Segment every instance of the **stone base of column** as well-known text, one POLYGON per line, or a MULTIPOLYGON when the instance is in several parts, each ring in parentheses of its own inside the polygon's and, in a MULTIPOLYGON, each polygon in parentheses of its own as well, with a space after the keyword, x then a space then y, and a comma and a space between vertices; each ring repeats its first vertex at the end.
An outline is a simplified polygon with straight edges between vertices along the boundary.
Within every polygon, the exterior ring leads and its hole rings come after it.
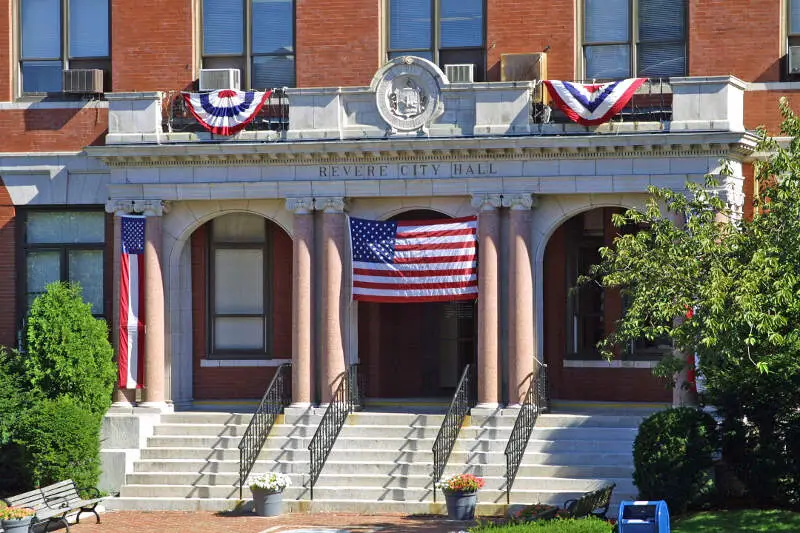
POLYGON ((155 401, 153 402, 142 402, 137 405, 137 408, 142 408, 157 411, 163 413, 169 413, 174 412, 173 405, 163 401, 155 401))

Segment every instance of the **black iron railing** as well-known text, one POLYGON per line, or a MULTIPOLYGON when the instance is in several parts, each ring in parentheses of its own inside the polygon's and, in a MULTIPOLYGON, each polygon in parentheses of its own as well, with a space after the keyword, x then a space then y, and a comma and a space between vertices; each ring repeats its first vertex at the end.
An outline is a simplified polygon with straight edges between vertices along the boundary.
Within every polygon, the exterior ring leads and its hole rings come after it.
POLYGON ((434 504, 436 501, 436 491, 437 485, 440 481, 464 420, 474 403, 471 365, 466 365, 463 371, 459 382, 433 446, 433 470, 432 475, 434 504))
POLYGON ((361 408, 365 405, 365 394, 366 386, 364 373, 361 369, 360 363, 353 363, 348 369, 349 378, 352 385, 350 389, 351 401, 354 409, 361 408))
MULTIPOLYGON (((672 89, 668 79, 652 78, 644 82, 633 95, 628 103, 616 116, 611 119, 612 122, 658 122, 672 120, 672 89)), ((565 123, 572 123, 568 117, 556 107, 550 98, 544 83, 537 83, 532 96, 531 117, 532 122, 541 124, 552 123, 558 124, 565 123)), ((575 83, 596 83, 592 80, 579 80, 575 83)))
MULTIPOLYGON (((284 89, 273 89, 266 101, 253 120, 245 127, 243 131, 264 131, 269 130, 279 132, 287 130, 289 126, 289 102, 284 89)), ((192 114, 182 95, 183 91, 170 91, 165 99, 164 120, 163 129, 167 132, 203 132, 207 131, 195 118, 192 114)))
POLYGON ((278 367, 238 446, 240 453, 239 478, 240 499, 242 499, 242 493, 246 478, 250 473, 271 429, 275 423, 276 419, 290 402, 291 363, 285 363, 278 367))
POLYGON ((532 373, 531 381, 524 400, 521 406, 505 450, 506 462, 506 491, 507 503, 510 504, 510 492, 536 421, 540 413, 547 410, 549 403, 546 373, 547 365, 535 359, 537 369, 532 373))
POLYGON ((310 454, 310 468, 309 475, 310 497, 313 501, 314 487, 330 452, 349 414, 358 404, 360 394, 358 390, 356 377, 357 371, 352 365, 342 375, 339 383, 308 447, 310 454))

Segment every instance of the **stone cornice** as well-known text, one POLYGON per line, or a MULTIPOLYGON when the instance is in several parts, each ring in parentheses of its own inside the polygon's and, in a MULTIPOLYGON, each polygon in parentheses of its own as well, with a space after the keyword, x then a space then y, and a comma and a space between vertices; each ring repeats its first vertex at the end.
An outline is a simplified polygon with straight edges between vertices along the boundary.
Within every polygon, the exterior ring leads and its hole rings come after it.
POLYGON ((457 137, 449 138, 373 140, 296 143, 290 142, 252 144, 248 143, 220 144, 201 143, 185 145, 130 145, 87 147, 86 154, 101 160, 111 168, 197 166, 325 165, 446 161, 605 159, 625 159, 649 157, 724 157, 745 158, 754 151, 757 138, 748 132, 698 132, 694 133, 667 133, 631 135, 529 136, 482 138, 457 137))

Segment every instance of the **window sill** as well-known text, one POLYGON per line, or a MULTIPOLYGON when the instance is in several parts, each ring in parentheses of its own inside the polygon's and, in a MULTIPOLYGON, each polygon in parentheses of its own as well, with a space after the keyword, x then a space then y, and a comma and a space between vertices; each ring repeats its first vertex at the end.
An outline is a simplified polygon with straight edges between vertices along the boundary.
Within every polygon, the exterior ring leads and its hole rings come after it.
POLYGON ((223 367, 227 368, 236 367, 276 367, 292 361, 289 359, 281 358, 279 359, 201 359, 200 364, 201 368, 210 368, 223 367))
POLYGON ((108 108, 108 101, 102 100, 55 100, 28 99, 26 98, 11 102, 0 102, 0 110, 16 110, 39 109, 72 109, 95 108, 108 108))
POLYGON ((610 361, 600 360, 563 360, 563 367, 568 368, 654 368, 658 365, 659 361, 649 360, 615 360, 610 361))

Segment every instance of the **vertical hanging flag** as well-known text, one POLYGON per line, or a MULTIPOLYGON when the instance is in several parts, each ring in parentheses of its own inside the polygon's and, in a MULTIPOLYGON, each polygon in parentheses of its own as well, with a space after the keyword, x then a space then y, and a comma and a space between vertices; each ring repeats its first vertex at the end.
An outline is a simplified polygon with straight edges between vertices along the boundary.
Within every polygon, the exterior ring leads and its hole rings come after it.
POLYGON ((426 221, 378 221, 350 218, 350 229, 353 271, 353 300, 392 303, 446 301, 476 299, 478 294, 476 237, 477 217, 426 221))
POLYGON ((565 81, 551 80, 543 81, 550 95, 558 107, 574 122, 588 126, 598 125, 608 121, 626 106, 638 88, 645 82, 648 78, 632 78, 603 84, 582 84, 565 81))
POLYGON ((118 365, 119 371, 119 387, 123 389, 143 388, 144 362, 144 261, 145 227, 146 220, 145 216, 127 215, 121 217, 121 239, 119 341, 118 365))

